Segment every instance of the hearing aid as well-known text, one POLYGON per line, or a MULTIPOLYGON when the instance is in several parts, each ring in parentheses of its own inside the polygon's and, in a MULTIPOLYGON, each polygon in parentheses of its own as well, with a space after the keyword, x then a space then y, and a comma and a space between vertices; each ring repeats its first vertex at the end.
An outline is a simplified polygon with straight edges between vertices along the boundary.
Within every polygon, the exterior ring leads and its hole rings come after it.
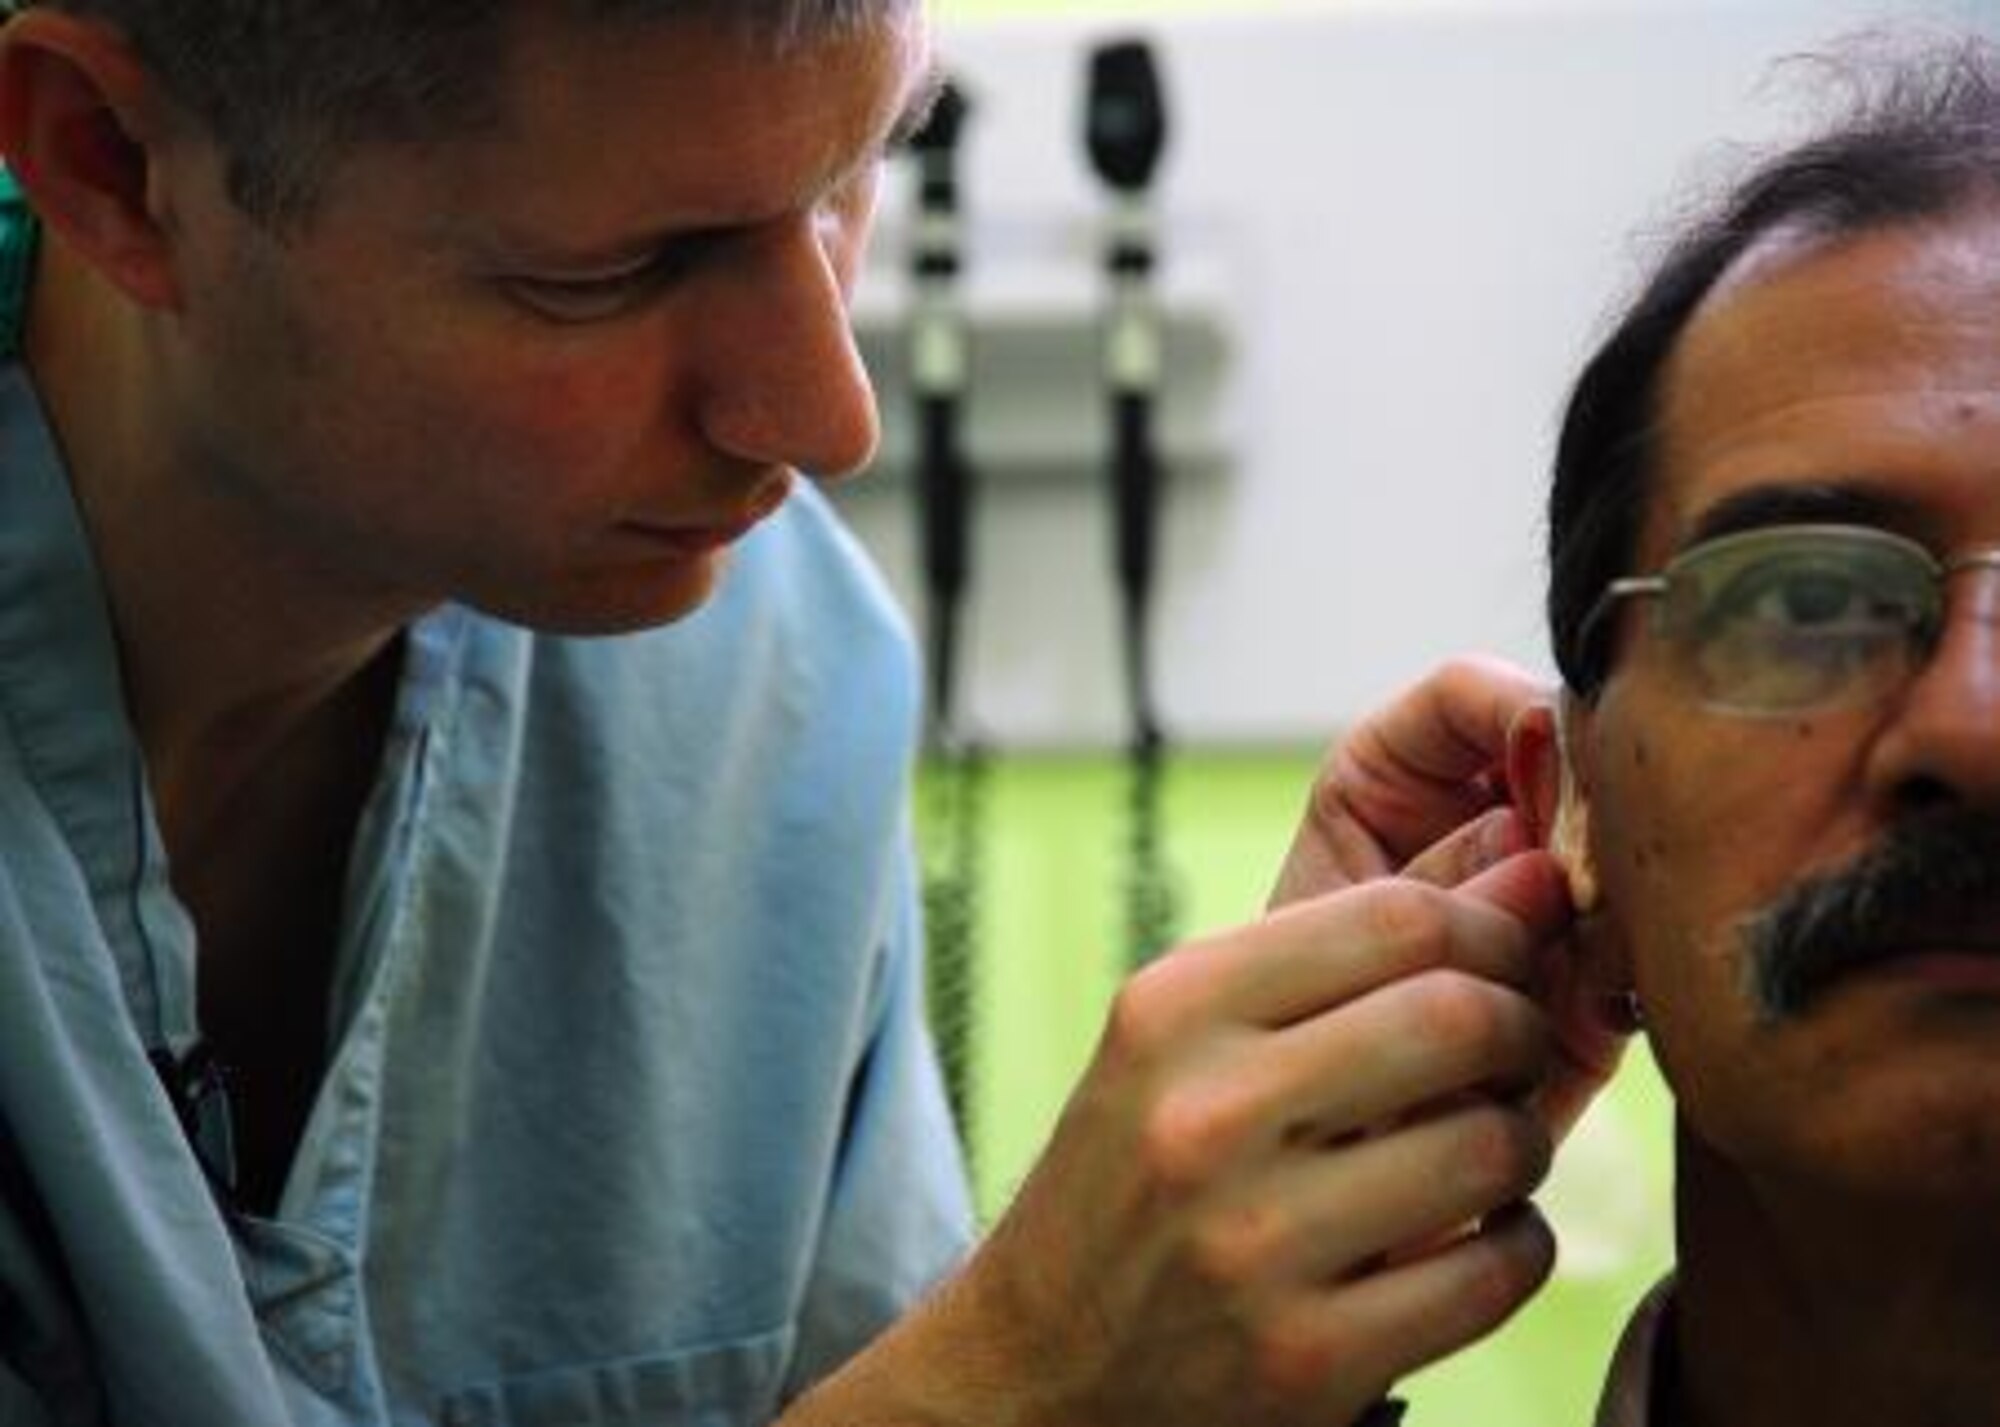
POLYGON ((1568 883, 1572 904, 1580 914, 1595 910, 1601 893, 1588 843, 1588 813, 1582 801, 1572 767, 1570 732, 1566 715, 1567 699, 1559 696, 1554 706, 1554 729, 1558 787, 1556 808, 1548 836, 1548 850, 1561 868, 1568 883))

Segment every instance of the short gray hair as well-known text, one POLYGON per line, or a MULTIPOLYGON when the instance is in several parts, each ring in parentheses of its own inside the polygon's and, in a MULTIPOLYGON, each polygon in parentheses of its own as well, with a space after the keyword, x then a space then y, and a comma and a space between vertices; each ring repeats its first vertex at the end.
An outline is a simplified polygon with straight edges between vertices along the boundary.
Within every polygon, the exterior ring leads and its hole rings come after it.
POLYGON ((224 157, 229 192, 245 211, 273 228, 307 220, 330 166, 358 144, 431 140, 490 127, 499 119, 495 79, 505 58, 506 30, 517 5, 551 5, 584 24, 692 18, 719 24, 774 53, 905 10, 920 0, 11 0, 0 0, 0 14, 40 7, 95 18, 118 28, 170 94, 208 128, 224 157))

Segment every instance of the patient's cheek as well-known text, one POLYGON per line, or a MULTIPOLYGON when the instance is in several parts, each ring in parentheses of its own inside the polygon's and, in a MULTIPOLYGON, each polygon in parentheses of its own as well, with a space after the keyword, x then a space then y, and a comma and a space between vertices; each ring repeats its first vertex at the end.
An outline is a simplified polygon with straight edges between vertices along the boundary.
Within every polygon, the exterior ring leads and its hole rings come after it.
POLYGON ((1660 820, 1669 791, 1661 787, 1647 740, 1635 736, 1607 743, 1597 766, 1594 798, 1580 806, 1571 819, 1576 852, 1551 850, 1559 859, 1580 869, 1583 895, 1593 908, 1601 902, 1606 881, 1615 889, 1621 906, 1628 910, 1645 903, 1646 890, 1667 858, 1668 832, 1660 820))

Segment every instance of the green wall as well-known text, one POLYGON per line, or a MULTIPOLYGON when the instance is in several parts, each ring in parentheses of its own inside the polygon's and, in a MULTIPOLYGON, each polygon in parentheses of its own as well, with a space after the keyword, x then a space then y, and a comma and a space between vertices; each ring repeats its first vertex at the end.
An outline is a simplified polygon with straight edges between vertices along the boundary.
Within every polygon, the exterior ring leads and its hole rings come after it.
MULTIPOLYGON (((971 1143, 977 1204, 988 1219, 999 1211, 1046 1137, 1069 1088, 1089 1058, 1106 1007, 1121 978, 1124 776, 1115 761, 1080 757, 1036 757, 1002 761, 986 779, 971 1058, 971 1143)), ((1580 1427, 1591 1420, 1605 1364, 1627 1313, 1670 1261, 1669 1103, 1642 1046, 1569 1143, 1540 1201, 1563 1245, 1556 1277, 1538 1298, 1491 1341, 1402 1386, 1412 1403, 1411 1427, 1456 1423, 1495 1427, 1580 1427)), ((1165 791, 1169 853, 1179 874, 1184 930, 1218 929, 1256 914, 1287 845, 1317 760, 1311 751, 1255 755, 1195 754, 1177 760, 1165 791)), ((939 21, 1010 14, 1101 14, 1114 19, 1153 12, 1252 8, 1250 0, 931 0, 939 21)))
MULTIPOLYGON (((988 1218, 999 1210, 1045 1138, 1069 1087, 1091 1053, 1103 1013, 1121 977, 1124 776, 1117 763, 1101 758, 1037 757, 1000 761, 985 780, 982 892, 977 918, 971 1117, 976 1199, 988 1218)), ((1564 1254, 1554 1284, 1492 1342, 1406 1385, 1414 1406, 1411 1427, 1454 1422, 1493 1427, 1562 1427, 1590 1422, 1601 1375, 1624 1316, 1668 1262, 1668 1106, 1656 1073, 1640 1049, 1567 1147, 1563 1162, 1538 1200, 1557 1227, 1564 1254)), ((1191 754, 1175 761, 1166 785, 1167 846, 1182 887, 1184 932, 1228 926, 1256 914, 1290 837, 1317 759, 1310 751, 1263 755, 1191 754)))

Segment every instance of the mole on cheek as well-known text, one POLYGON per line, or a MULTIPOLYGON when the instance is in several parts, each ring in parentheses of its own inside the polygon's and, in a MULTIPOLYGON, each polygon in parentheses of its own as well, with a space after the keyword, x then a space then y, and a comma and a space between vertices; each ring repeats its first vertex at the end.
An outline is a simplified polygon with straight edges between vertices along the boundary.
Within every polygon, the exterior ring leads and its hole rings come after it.
POLYGON ((1814 735, 1815 730, 1810 722, 1801 721, 1795 725, 1794 731, 1796 740, 1801 741, 1809 741, 1814 735))
POLYGON ((1635 739, 1632 745, 1631 754, 1632 762, 1635 767, 1642 768, 1648 765, 1649 759, 1649 752, 1643 740, 1635 739))

